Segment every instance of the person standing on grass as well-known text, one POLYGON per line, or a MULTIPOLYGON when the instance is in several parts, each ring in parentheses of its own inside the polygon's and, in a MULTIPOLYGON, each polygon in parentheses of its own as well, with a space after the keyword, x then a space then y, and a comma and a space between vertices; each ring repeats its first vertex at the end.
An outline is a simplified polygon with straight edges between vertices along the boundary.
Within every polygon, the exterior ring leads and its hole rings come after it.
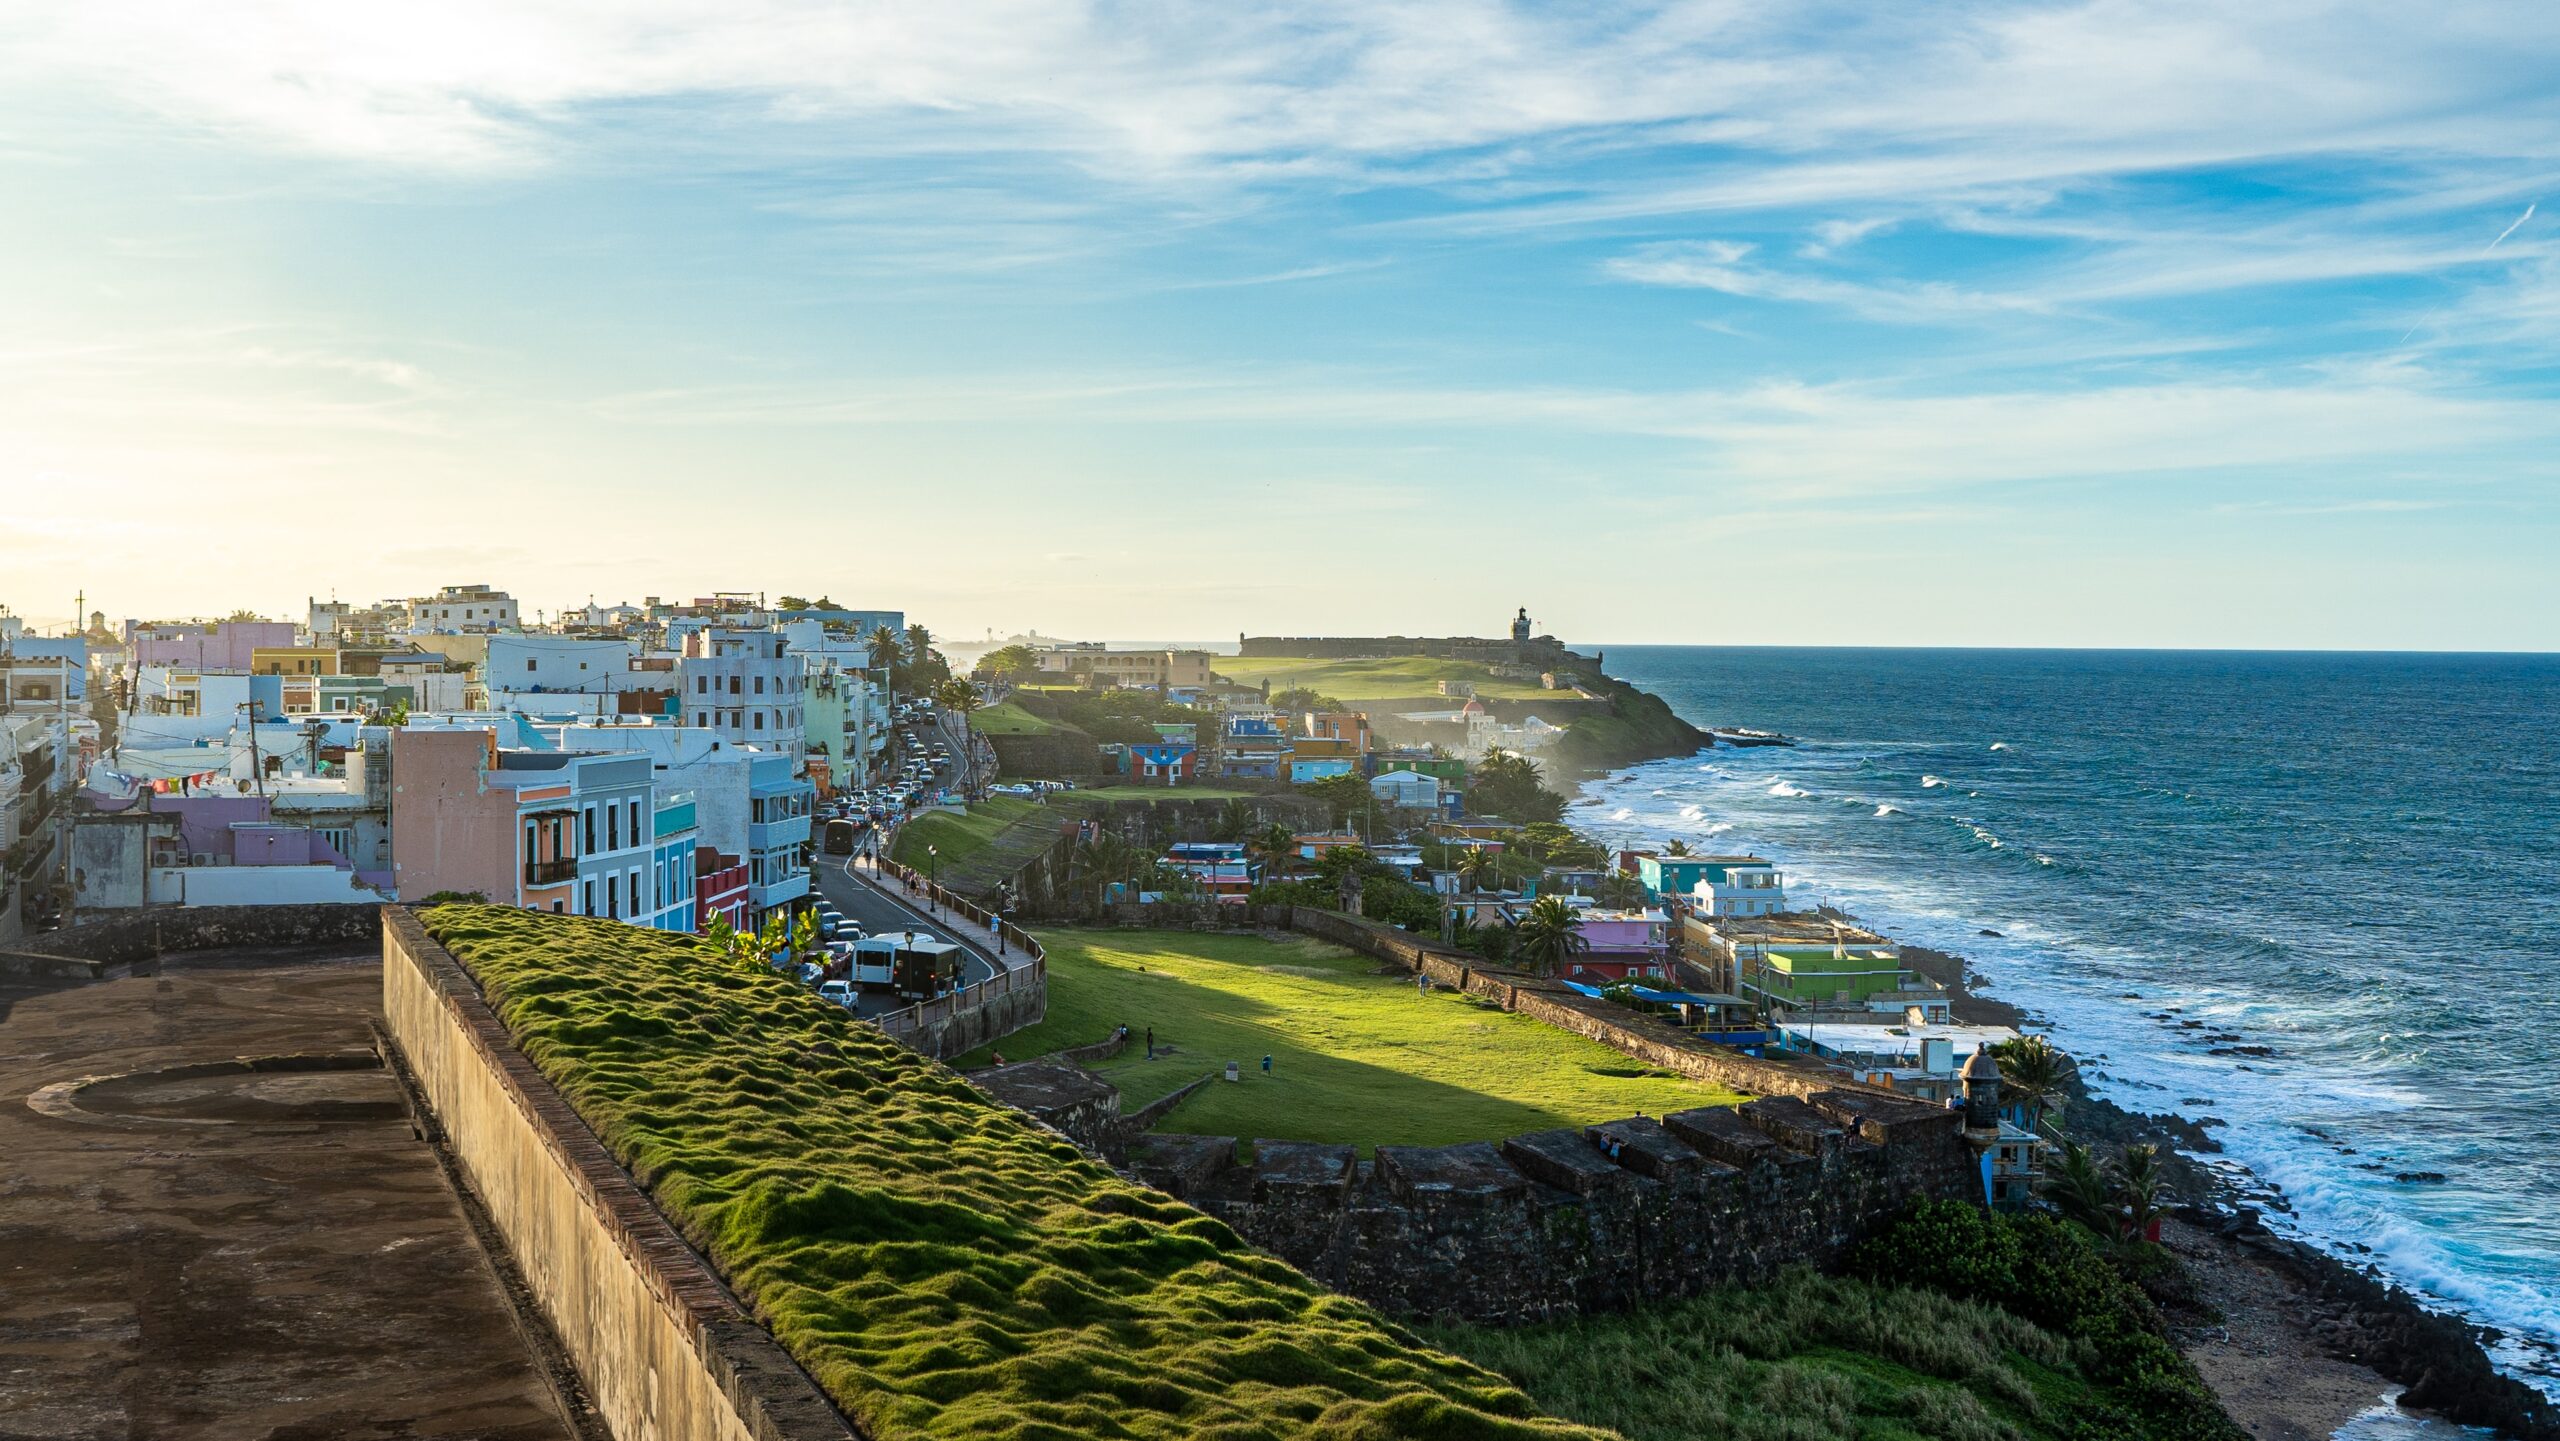
POLYGON ((1430 983, 1427 973, 1418 972, 1416 976, 1417 992, 1418 997, 1427 995, 1430 987, 1430 983))
POLYGON ((1155 1053, 1155 1044, 1152 1025, 1149 1025, 1146 1030, 1145 1042, 1146 1048, 1146 1059, 1153 1060, 1155 1053))

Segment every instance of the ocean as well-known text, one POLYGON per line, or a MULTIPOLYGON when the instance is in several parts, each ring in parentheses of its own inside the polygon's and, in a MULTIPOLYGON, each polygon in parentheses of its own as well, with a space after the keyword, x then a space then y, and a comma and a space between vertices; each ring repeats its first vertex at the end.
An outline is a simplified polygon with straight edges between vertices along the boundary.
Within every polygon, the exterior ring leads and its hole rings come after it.
POLYGON ((1839 905, 1894 937, 1967 956, 1997 996, 2031 1010, 2118 1104, 2217 1122, 2222 1159, 2281 1189, 2293 1209, 2269 1224, 2350 1258, 2505 1334, 2492 1353, 2513 1374, 2560 1395, 2560 926, 2560 656, 1607 647, 1607 670, 1663 698, 1692 723, 1770 728, 1800 739, 1795 748, 1728 749, 1626 769, 1586 785, 1571 821, 1620 844, 1682 839, 1701 851, 1753 851, 1785 865, 1790 902, 1839 905))

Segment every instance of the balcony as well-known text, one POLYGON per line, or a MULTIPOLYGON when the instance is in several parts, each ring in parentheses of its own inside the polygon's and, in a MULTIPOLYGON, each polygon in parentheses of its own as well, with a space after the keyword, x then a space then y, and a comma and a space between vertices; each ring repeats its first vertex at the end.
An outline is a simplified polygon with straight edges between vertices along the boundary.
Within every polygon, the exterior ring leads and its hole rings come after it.
POLYGON ((574 879, 577 873, 577 862, 574 858, 529 861, 524 868, 524 884, 536 886, 558 884, 574 879))

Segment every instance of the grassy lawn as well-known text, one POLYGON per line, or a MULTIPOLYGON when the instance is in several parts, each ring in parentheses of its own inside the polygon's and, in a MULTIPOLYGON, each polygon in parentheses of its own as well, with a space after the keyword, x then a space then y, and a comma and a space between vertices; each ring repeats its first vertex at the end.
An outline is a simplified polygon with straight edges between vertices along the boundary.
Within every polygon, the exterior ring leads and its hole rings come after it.
POLYGON ((1549 692, 1534 681, 1496 680, 1485 666, 1471 662, 1415 656, 1342 659, 1268 657, 1217 657, 1212 662, 1215 673, 1241 684, 1256 685, 1268 678, 1275 691, 1300 685, 1346 702, 1433 696, 1441 679, 1471 682, 1483 697, 1525 699, 1548 698, 1572 700, 1571 692, 1549 692))
POLYGON ((1237 789, 1198 785, 1171 787, 1120 784, 1105 786, 1080 786, 1070 794, 1112 800, 1145 800, 1151 802, 1190 800, 1249 798, 1263 793, 1237 789))
MULTIPOLYGON (((1732 1092, 1643 1069, 1619 1051, 1443 990, 1421 998, 1409 980, 1375 974, 1378 962, 1323 942, 1174 932, 1056 931, 1041 933, 1051 964, 1047 1020, 999 1044, 1010 1060, 1101 1040, 1124 1021, 1140 1037, 1149 1025, 1174 1054, 1147 1062, 1142 1044, 1095 1069, 1122 1089, 1125 1109, 1134 1110, 1230 1059, 1246 1067, 1240 1084, 1215 1083, 1184 1103, 1161 1127, 1164 1131, 1312 1141, 1436 1145, 1738 1101, 1732 1092), (1275 1059, 1270 1076, 1258 1069, 1266 1053, 1275 1059)), ((958 1064, 982 1064, 983 1052, 958 1064)))
POLYGON ((1515 1386, 1385 1323, 1371 1308, 1329 1293, 1188 1206, 1124 1180, 808 990, 687 938, 603 921, 479 905, 430 909, 424 924, 471 970, 514 1039, 757 1316, 869 1437, 1112 1437, 1162 1441, 1415 1436, 1503 1441, 1601 1436, 1539 1415, 1515 1386))
POLYGON ((1011 703, 986 708, 975 713, 972 718, 975 729, 986 735, 1023 735, 1046 734, 1056 730, 1054 723, 1011 703))

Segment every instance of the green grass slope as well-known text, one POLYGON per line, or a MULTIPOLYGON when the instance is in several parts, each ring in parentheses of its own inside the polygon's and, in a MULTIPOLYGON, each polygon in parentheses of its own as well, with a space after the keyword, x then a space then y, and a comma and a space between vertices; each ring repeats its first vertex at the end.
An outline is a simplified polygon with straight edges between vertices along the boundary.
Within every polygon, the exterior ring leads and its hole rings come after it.
POLYGON ((426 927, 471 969, 518 1043, 793 1354, 873 1437, 1053 1438, 1512 1438, 1596 1435, 1541 1416, 1518 1389, 1477 1367, 1425 1346, 1363 1305, 1325 1292, 1198 1212, 1118 1178, 930 1063, 778 976, 727 962, 694 940, 599 920, 450 905, 425 912, 426 927))
POLYGON ((983 709, 972 714, 972 723, 979 732, 991 736, 1033 735, 1050 733, 1057 728, 1056 723, 1012 703, 1005 703, 983 709))
POLYGON ((1630 1441, 1683 1441, 1705 1436, 1737 1441, 2041 1441, 2097 1435, 2084 1424, 2101 1392, 2075 1363, 2073 1342, 1999 1308, 1941 1294, 1798 1272, 1767 1286, 1721 1291, 1694 1300, 1554 1325, 1509 1329, 1452 1326, 1427 1329, 1430 1339, 1512 1378, 1548 1410, 1618 1432, 1630 1441))
POLYGON ((1019 1059, 1101 1040, 1122 1022, 1176 1052, 1148 1062, 1142 1045, 1093 1068, 1122 1089, 1125 1110, 1142 1106, 1232 1059, 1246 1067, 1241 1082, 1212 1084, 1182 1104, 1162 1126, 1169 1131, 1339 1143, 1439 1145, 1741 1100, 1732 1092, 1641 1068, 1621 1052, 1443 989, 1421 997, 1409 979, 1380 975, 1375 961, 1323 942, 1181 932, 1049 931, 1040 934, 1049 958, 1048 1018, 998 1045, 1007 1058, 1019 1059), (1270 1076, 1258 1069, 1266 1053, 1275 1059, 1270 1076))
POLYGON ((1224 656, 1213 659, 1212 671, 1239 684, 1258 685, 1268 679, 1274 691, 1302 686, 1345 702, 1432 696, 1441 680, 1467 681, 1485 698, 1539 699, 1557 697, 1537 682, 1495 679, 1489 668, 1476 662, 1417 656, 1375 657, 1346 659, 1224 656))
POLYGON ((987 893, 1057 842, 1061 814, 1030 799, 998 797, 971 805, 966 815, 931 810, 900 826, 891 845, 889 858, 921 871, 931 870, 943 885, 973 896, 987 893))

